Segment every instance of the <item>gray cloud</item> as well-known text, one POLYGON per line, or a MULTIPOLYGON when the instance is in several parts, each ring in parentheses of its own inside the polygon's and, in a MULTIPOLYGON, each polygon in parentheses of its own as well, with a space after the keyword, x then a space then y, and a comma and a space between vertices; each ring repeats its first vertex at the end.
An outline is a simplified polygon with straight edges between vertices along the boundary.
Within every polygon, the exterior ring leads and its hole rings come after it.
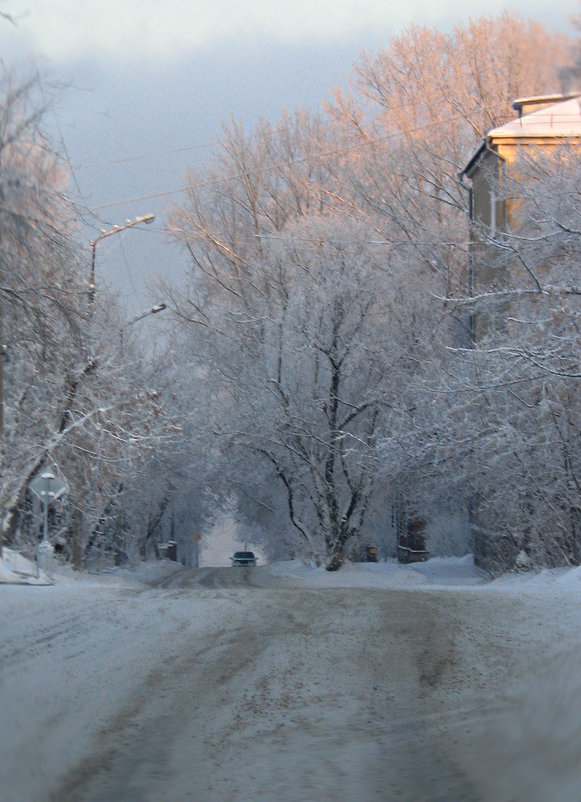
MULTIPOLYGON (((161 233, 164 211, 180 194, 162 194, 181 187, 187 166, 206 164, 221 123, 231 115, 251 128, 260 117, 276 121, 285 108, 317 107, 335 84, 345 83, 363 47, 372 52, 400 30, 402 21, 383 0, 370 0, 360 3, 312 0, 274 3, 229 0, 212 4, 182 0, 139 0, 139 4, 114 0, 61 0, 51 3, 40 0, 12 0, 10 13, 30 12, 18 20, 18 28, 0 20, 0 45, 5 65, 43 51, 51 57, 42 60, 52 74, 71 84, 47 121, 58 146, 69 154, 74 178, 70 188, 88 212, 87 241, 98 229, 153 210, 159 220, 142 235, 135 231, 110 239, 99 255, 99 277, 117 286, 133 312, 141 311, 144 284, 156 271, 178 275, 183 268, 180 259, 161 233), (205 32, 203 41, 189 33, 192 23, 205 32), (238 25, 242 12, 246 21, 255 17, 255 26, 238 25), (150 39, 152 25, 158 28, 159 46, 150 39), (159 23, 160 9, 168 17, 159 23)), ((470 14, 493 13, 502 7, 502 2, 447 4, 443 13, 423 0, 404 7, 411 21, 448 26, 470 14)), ((577 0, 566 0, 559 6, 559 20, 546 0, 515 0, 509 7, 551 24, 564 26, 567 14, 578 10, 577 0)))

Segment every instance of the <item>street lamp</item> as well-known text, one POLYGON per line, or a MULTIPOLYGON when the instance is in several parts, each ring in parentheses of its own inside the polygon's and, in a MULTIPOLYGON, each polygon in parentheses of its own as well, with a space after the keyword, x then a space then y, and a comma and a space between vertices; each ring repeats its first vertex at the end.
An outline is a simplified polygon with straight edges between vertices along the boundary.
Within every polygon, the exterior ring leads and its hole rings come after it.
POLYGON ((111 230, 103 231, 93 240, 89 242, 92 252, 89 286, 89 303, 93 302, 95 290, 95 271, 96 249, 97 243, 104 239, 122 231, 126 230, 142 223, 149 224, 153 222, 155 218, 154 214, 150 213, 139 217, 132 221, 128 220, 122 225, 115 225, 111 230))
POLYGON ((165 310, 168 306, 164 303, 160 303, 155 305, 149 309, 137 315, 125 324, 124 328, 135 323, 144 318, 150 315, 158 313, 165 310))
POLYGON ((120 346, 121 354, 123 357, 124 349, 124 342, 123 338, 125 329, 148 316, 163 312, 168 306, 164 303, 159 303, 137 315, 121 327, 120 332, 120 346))

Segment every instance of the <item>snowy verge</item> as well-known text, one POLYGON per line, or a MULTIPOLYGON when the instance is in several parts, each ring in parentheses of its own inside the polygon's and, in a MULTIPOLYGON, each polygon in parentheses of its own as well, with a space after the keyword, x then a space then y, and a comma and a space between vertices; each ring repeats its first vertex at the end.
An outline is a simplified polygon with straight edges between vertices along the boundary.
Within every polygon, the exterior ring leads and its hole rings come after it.
POLYGON ((93 583, 101 584, 106 583, 120 584, 145 583, 153 583, 160 581, 174 573, 182 567, 178 563, 168 560, 157 560, 143 563, 131 568, 123 568, 109 569, 99 572, 75 571, 69 566, 64 566, 57 564, 52 557, 50 561, 50 570, 44 571, 37 571, 36 563, 26 558, 15 550, 5 547, 0 562, 0 584, 39 585, 93 583))
MULTIPOLYGON (((581 568, 565 568, 508 574, 492 580, 474 565, 473 555, 469 554, 462 557, 435 557, 423 563, 404 565, 394 559, 377 563, 345 563, 339 571, 329 572, 322 567, 296 560, 270 563, 261 569, 276 577, 284 577, 297 582, 324 588, 344 588, 355 587, 406 590, 446 588, 453 589, 478 588, 484 591, 501 591, 506 594, 549 595, 563 592, 581 598, 581 568)), ((154 560, 129 568, 112 569, 98 573, 76 572, 67 566, 54 566, 50 572, 37 571, 36 564, 10 548, 4 548, 0 566, 0 584, 48 585, 111 584, 123 585, 142 584, 156 584, 182 568, 178 563, 167 560, 154 560)))
POLYGON ((38 571, 35 563, 27 559, 17 552, 9 548, 3 547, 2 552, 3 556, 0 560, 0 584, 15 584, 46 585, 53 584, 53 580, 42 570, 38 571))
POLYGON ((398 563, 395 559, 376 563, 357 563, 345 562, 339 571, 332 572, 326 571, 324 567, 319 567, 296 560, 271 564, 268 569, 272 574, 289 576, 325 587, 378 587, 403 589, 407 587, 414 589, 424 586, 439 585, 443 586, 458 585, 471 586, 484 584, 488 581, 485 575, 474 566, 472 554, 459 558, 433 558, 426 562, 406 565, 398 563))
POLYGON ((433 558, 423 563, 405 565, 393 560, 377 563, 345 563, 339 571, 333 572, 296 560, 269 564, 268 569, 273 575, 290 577, 322 587, 358 587, 396 589, 472 588, 509 593, 525 593, 535 595, 544 595, 553 591, 570 593, 581 597, 581 567, 534 571, 505 575, 493 581, 474 565, 472 554, 463 557, 433 558))

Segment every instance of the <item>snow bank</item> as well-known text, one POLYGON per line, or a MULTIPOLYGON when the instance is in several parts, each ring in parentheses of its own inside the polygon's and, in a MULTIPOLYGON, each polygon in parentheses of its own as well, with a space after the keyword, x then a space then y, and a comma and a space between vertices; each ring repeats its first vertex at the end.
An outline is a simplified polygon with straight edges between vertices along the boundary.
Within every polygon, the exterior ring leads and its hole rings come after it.
MULTIPOLYGON (((339 571, 329 572, 322 567, 296 560, 272 563, 262 569, 275 576, 283 576, 312 585, 331 588, 345 588, 349 587, 399 589, 472 588, 476 586, 488 592, 501 591, 506 594, 551 595, 562 593, 572 594, 581 598, 581 568, 566 568, 508 574, 492 580, 474 565, 473 554, 458 558, 433 558, 423 563, 405 565, 393 560, 376 563, 345 563, 339 571)), ((0 584, 60 585, 105 583, 112 584, 156 583, 175 572, 180 566, 171 560, 154 560, 129 568, 110 569, 100 573, 73 572, 70 567, 56 566, 48 573, 41 571, 37 578, 37 565, 10 548, 4 548, 0 566, 0 584)))
POLYGON ((3 547, 3 556, 0 560, 0 584, 16 584, 45 585, 53 583, 52 579, 43 571, 37 571, 37 567, 35 563, 27 559, 14 550, 3 547))
POLYGON ((45 585, 57 584, 64 585, 84 583, 91 584, 111 583, 116 584, 151 583, 162 580, 173 573, 180 567, 176 562, 168 560, 154 560, 129 568, 112 568, 96 573, 73 571, 70 566, 59 565, 52 556, 44 555, 41 559, 48 569, 37 571, 37 564, 11 549, 3 547, 3 557, 0 561, 0 584, 45 585))
POLYGON ((423 563, 405 565, 393 560, 377 563, 345 563, 339 571, 329 572, 322 567, 306 564, 298 560, 275 563, 268 566, 269 573, 280 576, 287 576, 311 585, 341 588, 349 587, 426 590, 445 588, 462 590, 477 587, 479 591, 494 593, 547 597, 563 594, 581 601, 581 568, 565 568, 508 574, 493 580, 475 566, 472 554, 459 558, 433 558, 423 563))
POLYGON ((347 587, 394 588, 398 589, 441 586, 471 586, 483 584, 488 581, 484 574, 475 567, 472 554, 461 558, 434 558, 424 563, 404 565, 394 560, 376 563, 354 563, 346 562, 338 572, 328 572, 322 567, 305 564, 297 560, 272 564, 268 570, 275 575, 287 575, 316 585, 328 587, 347 587))

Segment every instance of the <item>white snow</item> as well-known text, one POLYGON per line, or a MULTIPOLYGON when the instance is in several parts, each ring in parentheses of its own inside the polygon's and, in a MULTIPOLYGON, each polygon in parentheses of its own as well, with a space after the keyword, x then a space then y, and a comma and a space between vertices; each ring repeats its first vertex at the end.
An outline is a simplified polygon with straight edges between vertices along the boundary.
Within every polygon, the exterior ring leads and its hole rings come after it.
POLYGON ((323 566, 317 567, 303 563, 298 560, 273 564, 270 569, 273 574, 291 576, 327 587, 338 587, 399 588, 428 586, 432 587, 463 586, 481 585, 487 581, 485 575, 474 566, 472 554, 461 558, 433 558, 427 562, 404 565, 394 560, 375 563, 345 563, 339 571, 329 573, 323 566))
POLYGON ((327 587, 349 587, 399 589, 407 588, 432 590, 444 588, 462 590, 478 587, 479 592, 522 595, 531 598, 551 600, 564 594, 574 610, 576 604, 581 604, 581 567, 511 573, 492 580, 483 572, 474 566, 472 554, 459 558, 432 558, 426 562, 406 565, 393 560, 377 563, 346 563, 338 572, 329 572, 322 568, 296 560, 276 563, 269 567, 270 572, 279 576, 289 576, 315 585, 327 587))
POLYGON ((135 683, 159 669, 160 655, 170 671, 174 646, 185 637, 194 637, 221 626, 228 604, 217 599, 197 599, 195 607, 188 596, 173 600, 170 608, 164 598, 143 593, 145 582, 159 581, 180 567, 168 561, 146 564, 138 570, 96 575, 61 572, 53 585, 34 580, 35 565, 16 557, 5 548, 0 573, 5 583, 0 585, 0 798, 5 802, 33 802, 47 799, 46 788, 62 772, 74 765, 87 751, 96 732, 113 725, 120 708, 131 698, 135 683))
MULTIPOLYGON (((217 589, 195 594, 170 589, 163 593, 152 593, 150 587, 181 567, 167 561, 146 564, 137 570, 94 575, 59 570, 51 586, 47 577, 35 578, 36 567, 6 548, 0 566, 0 691, 0 798, 5 802, 41 802, 50 798, 46 790, 89 753, 95 734, 120 727, 120 709, 142 704, 133 693, 136 682, 157 692, 159 671, 167 672, 168 679, 189 648, 193 651, 207 637, 220 638, 226 627, 242 627, 252 589, 217 589)), ((471 556, 453 559, 435 558, 425 563, 405 566, 392 562, 349 564, 334 573, 296 561, 273 564, 262 571, 300 587, 403 590, 432 592, 439 588, 463 600, 482 629, 482 639, 497 637, 499 631, 528 649, 519 659, 537 664, 550 643, 546 676, 540 685, 524 690, 527 732, 543 743, 543 728, 548 721, 558 722, 558 740, 562 754, 574 765, 581 740, 577 701, 581 688, 577 664, 581 649, 579 614, 581 599, 581 568, 520 574, 489 581, 474 567, 471 556), (515 617, 488 633, 484 613, 478 618, 478 600, 483 595, 514 600, 515 617), (557 688, 553 687, 553 676, 559 676, 557 688)), ((547 786, 545 799, 573 801, 581 799, 578 774, 568 779, 573 796, 554 796, 554 786, 547 786)), ((491 680, 494 663, 482 667, 483 684, 491 680)), ((509 702, 516 706, 519 692, 513 689, 509 702)), ((528 799, 542 799, 540 787, 528 799)), ((500 731, 498 745, 508 736, 500 731)), ((458 697, 458 710, 466 701, 458 697)))
POLYGON ((581 131, 581 109, 579 95, 574 98, 558 102, 534 112, 526 114, 488 132, 488 137, 494 140, 504 138, 522 138, 540 136, 580 137, 581 131))
POLYGON ((9 584, 26 584, 41 585, 52 584, 52 580, 44 571, 38 570, 36 564, 27 559, 14 550, 3 547, 3 559, 0 559, 0 584, 4 583, 9 584))

